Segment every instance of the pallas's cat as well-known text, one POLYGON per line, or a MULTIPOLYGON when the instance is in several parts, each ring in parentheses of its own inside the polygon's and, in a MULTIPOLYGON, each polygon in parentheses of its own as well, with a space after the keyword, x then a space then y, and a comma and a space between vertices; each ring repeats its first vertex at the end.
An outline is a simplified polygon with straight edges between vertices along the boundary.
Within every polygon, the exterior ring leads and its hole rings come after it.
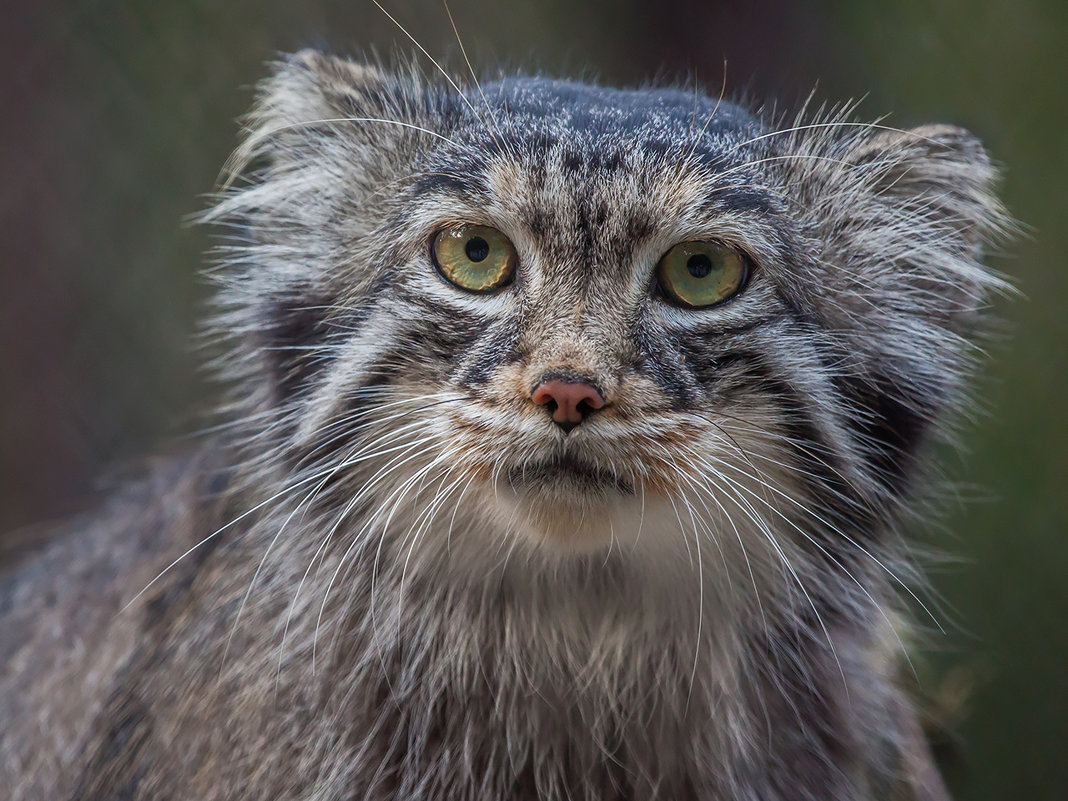
POLYGON ((665 799, 938 799, 944 794, 901 681, 905 601, 915 578, 897 532, 925 484, 925 451, 961 407, 983 305, 1001 283, 981 264, 981 249, 1006 220, 991 187, 996 175, 976 138, 940 124, 907 131, 855 123, 838 111, 786 121, 674 88, 625 91, 533 78, 509 78, 468 91, 306 51, 286 60, 263 85, 229 181, 207 218, 224 226, 213 329, 226 346, 216 365, 230 390, 225 423, 187 457, 162 461, 92 515, 70 522, 38 549, 7 556, 0 591, 0 784, 12 799, 665 799))

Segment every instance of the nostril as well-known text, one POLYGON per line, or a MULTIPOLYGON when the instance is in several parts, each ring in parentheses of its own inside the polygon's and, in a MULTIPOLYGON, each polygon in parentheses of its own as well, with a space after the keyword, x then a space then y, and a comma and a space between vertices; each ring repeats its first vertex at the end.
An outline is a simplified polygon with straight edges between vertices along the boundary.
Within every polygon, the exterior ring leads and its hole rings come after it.
POLYGON ((531 395, 531 399, 534 403, 545 407, 550 413, 554 422, 568 433, 594 411, 604 407, 605 402, 597 388, 588 382, 580 380, 563 380, 554 378, 541 382, 531 395))
POLYGON ((545 406, 551 412, 555 412, 559 405, 553 393, 554 387, 548 385, 562 382, 544 382, 535 390, 531 397, 532 401, 537 405, 545 406))

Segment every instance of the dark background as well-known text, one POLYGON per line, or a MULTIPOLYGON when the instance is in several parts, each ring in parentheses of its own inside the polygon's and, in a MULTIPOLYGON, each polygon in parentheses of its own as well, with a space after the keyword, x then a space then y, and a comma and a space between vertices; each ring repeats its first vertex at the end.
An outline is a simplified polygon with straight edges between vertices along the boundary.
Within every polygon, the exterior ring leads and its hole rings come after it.
MULTIPOLYGON (((1068 781, 1068 658, 1067 427, 1064 422, 1068 346, 1068 222, 1065 218, 1068 4, 1061 0, 1003 0, 999 2, 753 2, 453 0, 452 11, 480 74, 516 67, 632 85, 660 75, 697 78, 715 95, 726 71, 727 88, 795 106, 815 87, 818 98, 834 101, 866 96, 859 114, 904 127, 931 121, 954 122, 976 131, 1005 170, 1004 197, 1027 230, 993 261, 1023 293, 998 305, 1007 335, 991 347, 981 393, 987 410, 966 430, 966 454, 948 458, 955 491, 941 525, 921 536, 960 558, 932 575, 947 633, 933 635, 933 652, 919 668, 922 690, 950 727, 938 750, 958 799, 1063 798, 1068 781)), ((277 52, 313 45, 344 53, 414 49, 370 1, 88 1, 7 3, 0 13, 0 531, 85 508, 113 470, 154 451, 178 448, 213 391, 200 376, 191 337, 207 290, 196 273, 210 233, 181 224, 185 215, 200 210, 236 137, 234 118, 246 109, 265 62, 277 52)), ((388 7, 455 75, 465 73, 441 2, 389 2, 388 7)))

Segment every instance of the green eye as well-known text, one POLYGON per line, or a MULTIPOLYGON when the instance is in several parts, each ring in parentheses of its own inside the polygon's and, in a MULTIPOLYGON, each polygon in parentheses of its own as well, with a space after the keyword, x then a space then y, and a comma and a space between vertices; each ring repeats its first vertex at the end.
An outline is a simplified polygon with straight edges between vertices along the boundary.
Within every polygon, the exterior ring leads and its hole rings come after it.
POLYGON ((744 286, 749 271, 747 258, 738 250, 716 242, 691 241, 677 244, 662 257, 657 267, 657 274, 660 285, 666 297, 678 305, 689 308, 706 308, 723 302, 735 296, 744 286))
POLYGON ((466 224, 440 231, 433 240, 432 253, 435 264, 441 275, 451 283, 463 289, 474 292, 488 292, 501 288, 513 279, 518 258, 515 247, 503 233, 492 227, 466 224))

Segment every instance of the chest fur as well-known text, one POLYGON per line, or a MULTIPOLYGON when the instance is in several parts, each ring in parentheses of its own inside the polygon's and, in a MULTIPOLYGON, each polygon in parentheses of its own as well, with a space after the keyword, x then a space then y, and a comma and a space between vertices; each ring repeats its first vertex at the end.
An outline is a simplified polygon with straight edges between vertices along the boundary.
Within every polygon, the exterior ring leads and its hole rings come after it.
MULTIPOLYGON (((853 783, 864 744, 842 733, 864 730, 882 700, 868 668, 844 632, 835 646, 844 671, 836 672, 798 652, 767 653, 767 639, 725 624, 725 618, 710 617, 699 629, 694 616, 660 607, 637 586, 629 595, 611 582, 588 585, 582 594, 541 594, 503 579, 494 589, 440 594, 415 579, 404 589, 379 586, 384 600, 372 607, 370 594, 347 598, 343 617, 300 615, 290 625, 288 646, 280 652, 249 633, 276 630, 283 610, 253 605, 232 639, 232 610, 194 592, 159 611, 143 655, 124 670, 88 747, 78 798, 112 798, 116 787, 128 788, 128 797, 359 799, 794 799, 798 780, 817 794, 837 787, 850 798, 866 797, 853 783), (870 688, 847 703, 842 697, 846 683, 870 688)), ((201 567, 203 580, 218 585, 218 575, 201 567)))

